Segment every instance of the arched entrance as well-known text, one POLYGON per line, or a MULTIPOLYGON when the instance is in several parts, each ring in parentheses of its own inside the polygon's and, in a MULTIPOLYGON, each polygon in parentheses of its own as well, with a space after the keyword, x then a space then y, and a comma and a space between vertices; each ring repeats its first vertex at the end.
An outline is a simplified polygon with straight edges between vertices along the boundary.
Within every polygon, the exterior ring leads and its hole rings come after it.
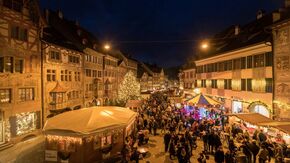
POLYGON ((254 102, 250 104, 248 108, 249 112, 256 113, 258 113, 267 117, 270 117, 270 112, 267 105, 261 102, 257 101, 258 102, 254 102))

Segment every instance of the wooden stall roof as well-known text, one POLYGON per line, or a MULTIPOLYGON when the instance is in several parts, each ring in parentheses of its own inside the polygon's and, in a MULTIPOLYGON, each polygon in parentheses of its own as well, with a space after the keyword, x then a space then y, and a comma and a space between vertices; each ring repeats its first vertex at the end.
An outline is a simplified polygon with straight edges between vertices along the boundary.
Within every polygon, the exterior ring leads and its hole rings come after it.
POLYGON ((275 121, 258 113, 239 113, 235 114, 228 114, 228 116, 234 116, 238 117, 238 118, 243 120, 251 124, 255 125, 259 125, 261 123, 275 122, 275 121))

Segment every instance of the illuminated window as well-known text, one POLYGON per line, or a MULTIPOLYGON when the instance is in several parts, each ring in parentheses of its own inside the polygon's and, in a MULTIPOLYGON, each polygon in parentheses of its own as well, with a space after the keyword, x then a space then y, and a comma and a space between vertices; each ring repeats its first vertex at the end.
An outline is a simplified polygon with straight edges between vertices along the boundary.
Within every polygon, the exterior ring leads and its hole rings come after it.
POLYGON ((29 101, 34 100, 35 96, 34 98, 34 88, 21 88, 17 90, 19 91, 18 92, 20 101, 29 101))
POLYGON ((0 103, 10 103, 11 101, 12 94, 10 93, 12 92, 11 89, 0 89, 0 103))
POLYGON ((264 62, 264 58, 265 60, 264 55, 265 54, 258 54, 260 55, 255 55, 254 58, 254 67, 263 67, 265 63, 264 62))

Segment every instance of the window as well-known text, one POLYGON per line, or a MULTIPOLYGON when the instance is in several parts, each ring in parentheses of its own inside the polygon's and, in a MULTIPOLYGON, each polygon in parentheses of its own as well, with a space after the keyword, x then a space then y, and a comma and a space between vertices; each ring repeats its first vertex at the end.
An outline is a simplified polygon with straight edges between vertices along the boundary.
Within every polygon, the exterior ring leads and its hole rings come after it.
POLYGON ((214 78, 211 82, 211 87, 213 88, 217 88, 217 80, 215 79, 214 78))
POLYGON ((253 67, 253 65, 252 56, 247 56, 247 67, 248 69, 253 67))
POLYGON ((266 81, 266 88, 265 89, 267 93, 272 93, 273 91, 273 82, 272 78, 267 78, 265 79, 266 81))
POLYGON ((70 71, 68 71, 68 81, 72 81, 72 72, 70 71))
POLYGON ((233 70, 236 70, 241 69, 241 58, 237 58, 239 59, 234 59, 233 62, 234 62, 233 65, 233 70))
POLYGON ((241 89, 242 91, 246 91, 246 79, 241 79, 241 89))
POLYGON ((272 52, 269 52, 265 53, 266 62, 265 60, 266 63, 266 66, 273 66, 273 56, 272 52))
POLYGON ((3 5, 8 8, 9 8, 18 12, 22 12, 23 4, 23 0, 3 0, 3 5))
POLYGON ((230 79, 224 79, 224 85, 225 83, 224 88, 225 89, 232 89, 232 80, 230 79))
POLYGON ((11 38, 12 38, 23 41, 27 41, 28 39, 28 33, 27 29, 19 27, 19 26, 12 25, 11 28, 11 38))
POLYGON ((54 70, 48 69, 47 72, 47 81, 56 81, 56 70, 54 70))
POLYGON ((260 55, 255 55, 254 58, 254 65, 255 69, 257 67, 263 67, 264 65, 264 54, 258 54, 260 55))
POLYGON ((54 60, 59 60, 57 61, 61 60, 61 55, 59 51, 50 51, 49 55, 49 59, 54 60))
POLYGON ((67 70, 61 70, 61 81, 72 81, 71 80, 71 77, 69 77, 69 71, 67 70), (69 80, 69 79, 70 79, 70 80, 69 80))
POLYGON ((80 72, 75 72, 75 81, 80 81, 80 72))
POLYGON ((246 67, 246 57, 242 57, 241 60, 241 69, 245 69, 246 67))
POLYGON ((247 91, 252 91, 252 79, 247 79, 247 91))
POLYGON ((23 73, 23 60, 21 59, 15 59, 15 72, 23 73))
POLYGON ((12 92, 11 89, 0 89, 0 103, 10 103, 11 101, 12 96, 11 93, 12 92))
POLYGON ((74 63, 79 64, 80 62, 80 58, 77 56, 75 56, 69 55, 69 63, 74 63))
POLYGON ((102 77, 102 71, 98 71, 98 77, 102 77))
POLYGON ((91 75, 91 69, 85 69, 85 73, 87 77, 91 77, 92 73, 91 75))
POLYGON ((34 88, 20 88, 18 91, 18 93, 20 101, 29 101, 34 100, 35 96, 34 98, 34 88))
POLYGON ((12 73, 13 71, 13 57, 6 56, 4 57, 0 57, 0 65, 1 63, 0 68, 0 72, 8 72, 12 73))

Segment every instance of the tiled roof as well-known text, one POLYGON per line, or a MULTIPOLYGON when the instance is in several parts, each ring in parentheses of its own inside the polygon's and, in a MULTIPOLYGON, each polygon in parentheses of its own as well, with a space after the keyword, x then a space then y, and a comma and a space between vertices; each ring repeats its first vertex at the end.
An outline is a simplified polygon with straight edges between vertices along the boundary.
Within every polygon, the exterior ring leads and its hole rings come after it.
POLYGON ((208 58, 209 57, 222 54, 230 51, 246 47, 252 45, 265 42, 270 42, 271 40, 271 32, 265 30, 265 28, 273 23, 273 18, 272 13, 264 15, 260 18, 253 21, 247 24, 240 26, 239 27, 239 32, 236 36, 235 34, 235 30, 236 26, 235 25, 231 26, 217 34, 211 38, 209 40, 209 47, 211 47, 207 50, 202 51, 198 54, 199 58, 198 59, 208 58))

